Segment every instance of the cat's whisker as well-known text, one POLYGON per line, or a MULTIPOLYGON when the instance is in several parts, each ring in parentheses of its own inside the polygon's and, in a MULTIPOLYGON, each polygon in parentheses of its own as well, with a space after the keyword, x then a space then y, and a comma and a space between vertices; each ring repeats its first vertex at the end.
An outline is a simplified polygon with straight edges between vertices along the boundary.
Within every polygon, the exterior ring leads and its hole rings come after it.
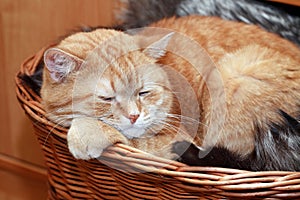
POLYGON ((186 116, 178 114, 165 113, 166 117, 166 120, 176 120, 182 123, 198 124, 201 123, 200 121, 195 119, 191 117, 186 116), (182 120, 187 120, 185 121, 182 120))
POLYGON ((166 113, 167 117, 176 119, 181 121, 181 123, 186 124, 200 124, 206 127, 208 127, 208 125, 201 122, 200 121, 190 117, 182 115, 174 114, 166 113), (184 121, 181 120, 188 120, 183 122, 184 121))
POLYGON ((154 121, 153 125, 161 125, 168 126, 163 128, 171 128, 168 130, 177 131, 178 129, 178 127, 171 124, 166 121, 162 120, 159 120, 155 122, 154 121))
POLYGON ((147 133, 148 134, 140 136, 140 138, 145 138, 143 139, 147 138, 150 138, 156 135, 156 130, 152 127, 147 127, 145 128, 147 133))
POLYGON ((186 135, 184 131, 179 127, 178 127, 166 122, 162 123, 160 123, 164 126, 163 128, 168 131, 172 132, 174 134, 170 134, 170 135, 174 135, 175 132, 177 136, 178 135, 186 135))
POLYGON ((57 128, 55 127, 61 126, 61 125, 65 120, 66 122, 66 119, 62 119, 56 123, 55 124, 51 129, 52 130, 49 130, 47 135, 44 141, 42 146, 45 146, 46 143, 53 130, 57 128))
POLYGON ((67 110, 62 110, 59 108, 55 110, 50 111, 52 112, 47 112, 47 116, 52 116, 50 115, 57 116, 57 118, 62 119, 72 119, 81 117, 85 117, 86 115, 86 113, 79 111, 72 110, 66 109, 67 110))

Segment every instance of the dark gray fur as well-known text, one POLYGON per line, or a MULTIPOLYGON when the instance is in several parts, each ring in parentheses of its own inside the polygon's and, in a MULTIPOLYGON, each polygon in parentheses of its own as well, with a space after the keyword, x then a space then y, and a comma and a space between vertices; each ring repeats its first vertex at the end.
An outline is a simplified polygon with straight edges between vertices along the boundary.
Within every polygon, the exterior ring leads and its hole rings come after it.
POLYGON ((271 5, 269 5, 265 2, 261 2, 253 0, 185 0, 177 7, 176 14, 179 16, 184 16, 194 14, 202 15, 207 16, 218 16, 224 19, 239 21, 244 22, 250 24, 255 24, 260 26, 266 30, 281 35, 281 36, 290 40, 300 46, 300 17, 289 14, 283 10, 271 5))
POLYGON ((116 17, 116 18, 121 20, 123 22, 122 26, 126 29, 138 28, 146 26, 153 22, 157 21, 164 18, 169 17, 176 15, 176 11, 178 7, 182 2, 184 0, 120 0, 126 5, 116 17))
POLYGON ((230 20, 239 21, 260 26, 266 30, 277 34, 288 39, 299 46, 300 46, 300 16, 290 11, 291 6, 287 9, 283 9, 282 6, 276 6, 276 4, 264 1, 250 0, 126 0, 128 3, 128 8, 119 16, 124 22, 125 29, 142 27, 166 17, 175 16, 183 16, 196 14, 206 16, 218 16, 224 19, 230 20))

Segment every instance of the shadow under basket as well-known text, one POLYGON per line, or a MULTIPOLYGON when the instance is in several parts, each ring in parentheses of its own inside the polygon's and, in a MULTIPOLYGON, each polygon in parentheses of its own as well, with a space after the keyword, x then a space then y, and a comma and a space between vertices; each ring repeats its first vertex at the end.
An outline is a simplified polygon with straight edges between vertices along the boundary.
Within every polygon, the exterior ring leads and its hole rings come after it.
POLYGON ((134 148, 121 144, 117 144, 108 148, 100 159, 94 159, 87 161, 77 160, 69 153, 66 139, 67 129, 54 124, 45 117, 45 112, 41 106, 41 98, 31 90, 28 86, 24 85, 18 75, 24 74, 31 75, 43 57, 44 48, 28 59, 21 66, 20 71, 16 77, 16 91, 17 97, 21 105, 25 112, 31 120, 38 140, 43 151, 48 174, 48 182, 49 186, 48 199, 161 199, 253 199, 257 198, 286 199, 300 199, 300 172, 267 171, 257 172, 252 172, 234 169, 210 167, 191 167, 179 162, 168 160, 153 156, 134 148))

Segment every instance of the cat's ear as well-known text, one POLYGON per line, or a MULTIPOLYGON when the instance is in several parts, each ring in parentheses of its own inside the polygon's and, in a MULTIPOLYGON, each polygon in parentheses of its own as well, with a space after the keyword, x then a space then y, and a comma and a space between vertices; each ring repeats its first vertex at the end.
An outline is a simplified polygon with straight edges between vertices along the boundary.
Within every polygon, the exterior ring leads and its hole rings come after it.
POLYGON ((78 70, 83 62, 83 60, 62 50, 55 48, 49 48, 44 54, 44 61, 52 79, 56 82, 62 82, 66 76, 67 77, 72 71, 78 70))
POLYGON ((174 32, 171 32, 163 37, 157 41, 153 43, 143 50, 144 53, 150 57, 157 59, 160 58, 165 55, 166 51, 166 48, 174 34, 174 32))

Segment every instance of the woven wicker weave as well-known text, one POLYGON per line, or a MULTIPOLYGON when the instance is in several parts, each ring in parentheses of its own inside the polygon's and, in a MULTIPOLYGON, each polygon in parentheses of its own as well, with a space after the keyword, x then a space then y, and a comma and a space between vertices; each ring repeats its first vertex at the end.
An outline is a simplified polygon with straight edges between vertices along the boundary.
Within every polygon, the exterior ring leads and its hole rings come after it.
MULTIPOLYGON (((278 171, 268 172, 251 172, 233 169, 206 167, 190 167, 178 162, 162 159, 125 145, 119 144, 107 149, 100 161, 96 159, 88 161, 77 160, 72 157, 68 150, 66 143, 66 129, 56 125, 47 120, 44 116, 45 113, 40 103, 42 99, 29 88, 23 84, 17 75, 16 80, 16 94, 22 107, 31 120, 35 129, 35 133, 43 151, 48 172, 49 192, 48 199, 168 199, 200 199, 249 198, 300 199, 300 172, 282 172, 278 171)), ((26 60, 21 66, 19 74, 32 74, 42 57, 45 48, 26 60)))

